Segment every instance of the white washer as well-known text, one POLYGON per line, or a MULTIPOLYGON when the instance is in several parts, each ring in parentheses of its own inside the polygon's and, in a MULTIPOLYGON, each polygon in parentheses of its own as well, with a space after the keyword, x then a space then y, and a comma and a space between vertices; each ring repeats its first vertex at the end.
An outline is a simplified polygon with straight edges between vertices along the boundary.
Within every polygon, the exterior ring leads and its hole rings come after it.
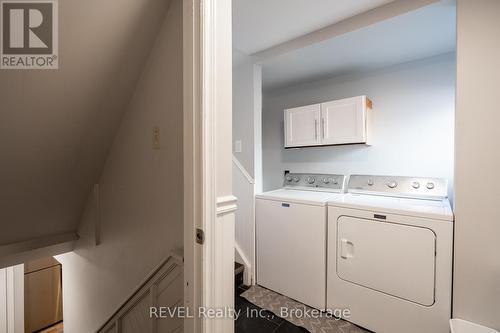
POLYGON ((345 177, 340 175, 312 174, 286 174, 283 188, 278 190, 263 193, 256 196, 256 237, 257 259, 257 284, 287 296, 317 309, 324 309, 326 304, 326 256, 327 226, 327 202, 332 199, 343 195, 345 177))
POLYGON ((440 179, 352 175, 349 181, 348 194, 328 203, 328 246, 327 309, 350 309, 350 314, 345 319, 378 333, 449 333, 448 323, 451 315, 453 224, 453 215, 447 196, 447 182, 440 179))

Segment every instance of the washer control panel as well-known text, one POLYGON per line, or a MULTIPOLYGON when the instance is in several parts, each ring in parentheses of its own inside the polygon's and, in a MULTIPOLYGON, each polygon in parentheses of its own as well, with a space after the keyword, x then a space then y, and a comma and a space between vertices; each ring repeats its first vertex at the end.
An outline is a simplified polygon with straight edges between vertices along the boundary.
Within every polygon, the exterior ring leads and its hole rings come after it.
POLYGON ((342 192, 344 191, 345 181, 345 175, 327 174, 316 174, 294 173, 286 173, 284 179, 284 187, 303 188, 319 190, 325 191, 342 192))
POLYGON ((401 197, 419 198, 441 200, 447 197, 447 182, 445 179, 433 178, 412 177, 390 176, 364 175, 351 175, 349 179, 348 188, 348 192, 353 193, 361 193, 377 195, 383 195, 401 197))

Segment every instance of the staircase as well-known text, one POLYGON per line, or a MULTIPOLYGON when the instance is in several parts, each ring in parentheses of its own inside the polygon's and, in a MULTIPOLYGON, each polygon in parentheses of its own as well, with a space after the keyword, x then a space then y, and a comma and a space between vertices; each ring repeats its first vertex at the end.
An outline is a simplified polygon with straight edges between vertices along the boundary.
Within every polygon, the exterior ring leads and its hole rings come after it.
POLYGON ((154 313, 159 313, 158 307, 166 307, 173 308, 183 305, 183 260, 181 255, 173 253, 167 258, 155 269, 151 272, 148 276, 139 286, 122 304, 115 312, 97 332, 100 333, 148 333, 167 332, 176 333, 183 332, 183 318, 178 318, 175 316, 164 318, 158 318, 154 313))
POLYGON ((243 285, 244 265, 239 263, 235 262, 235 290, 239 289, 238 288, 243 286, 243 285))
POLYGON ((254 283, 255 265, 254 261, 255 243, 254 203, 255 187, 255 181, 233 154, 233 193, 238 199, 238 209, 235 213, 235 252, 236 260, 244 266, 244 272, 243 277, 245 284, 250 285, 254 283))

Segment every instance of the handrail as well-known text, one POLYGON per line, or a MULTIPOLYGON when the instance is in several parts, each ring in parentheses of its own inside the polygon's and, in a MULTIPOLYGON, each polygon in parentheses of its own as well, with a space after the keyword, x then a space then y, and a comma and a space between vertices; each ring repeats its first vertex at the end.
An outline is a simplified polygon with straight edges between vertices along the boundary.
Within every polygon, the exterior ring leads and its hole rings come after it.
POLYGON ((163 279, 165 277, 177 267, 183 266, 183 257, 182 250, 170 251, 170 254, 146 276, 126 299, 118 306, 117 310, 113 312, 103 325, 102 324, 96 332, 108 332, 111 328, 116 327, 115 332, 121 332, 120 321, 123 314, 132 304, 136 303, 138 295, 142 295, 149 290, 149 292, 156 290, 156 286, 159 282, 159 279, 163 279))
POLYGON ((249 173, 239 161, 233 154, 232 159, 232 161, 247 180, 250 184, 255 184, 255 180, 253 178, 249 173))

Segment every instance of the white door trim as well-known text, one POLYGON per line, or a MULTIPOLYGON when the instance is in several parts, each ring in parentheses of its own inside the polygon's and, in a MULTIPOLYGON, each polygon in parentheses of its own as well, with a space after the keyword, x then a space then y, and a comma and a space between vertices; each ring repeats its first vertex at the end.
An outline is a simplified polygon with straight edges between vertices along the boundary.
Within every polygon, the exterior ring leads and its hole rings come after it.
POLYGON ((217 198, 217 216, 220 216, 226 214, 235 212, 237 208, 237 198, 231 195, 230 196, 220 197, 217 198))
POLYGON ((234 211, 236 207, 236 198, 232 196, 231 101, 232 97, 231 16, 231 0, 185 0, 184 5, 184 42, 184 212, 185 304, 190 307, 195 318, 186 321, 184 333, 231 333, 235 330, 233 318, 215 319, 208 319, 198 313, 199 307, 218 308, 234 308, 234 211), (201 229, 205 235, 203 245, 196 243, 195 238, 196 229, 201 229))
MULTIPOLYGON (((183 155, 184 187, 184 305, 189 309, 191 313, 196 314, 196 310, 202 303, 202 269, 201 265, 202 247, 195 244, 195 228, 201 228, 201 163, 202 157, 200 153, 201 105, 200 89, 201 85, 200 78, 200 19, 200 0, 184 0, 183 5, 183 155)), ((203 331, 203 322, 195 315, 193 319, 185 319, 184 324, 184 333, 199 333, 203 331)))
POLYGON ((0 269, 0 333, 24 333, 24 264, 18 265, 0 269))

